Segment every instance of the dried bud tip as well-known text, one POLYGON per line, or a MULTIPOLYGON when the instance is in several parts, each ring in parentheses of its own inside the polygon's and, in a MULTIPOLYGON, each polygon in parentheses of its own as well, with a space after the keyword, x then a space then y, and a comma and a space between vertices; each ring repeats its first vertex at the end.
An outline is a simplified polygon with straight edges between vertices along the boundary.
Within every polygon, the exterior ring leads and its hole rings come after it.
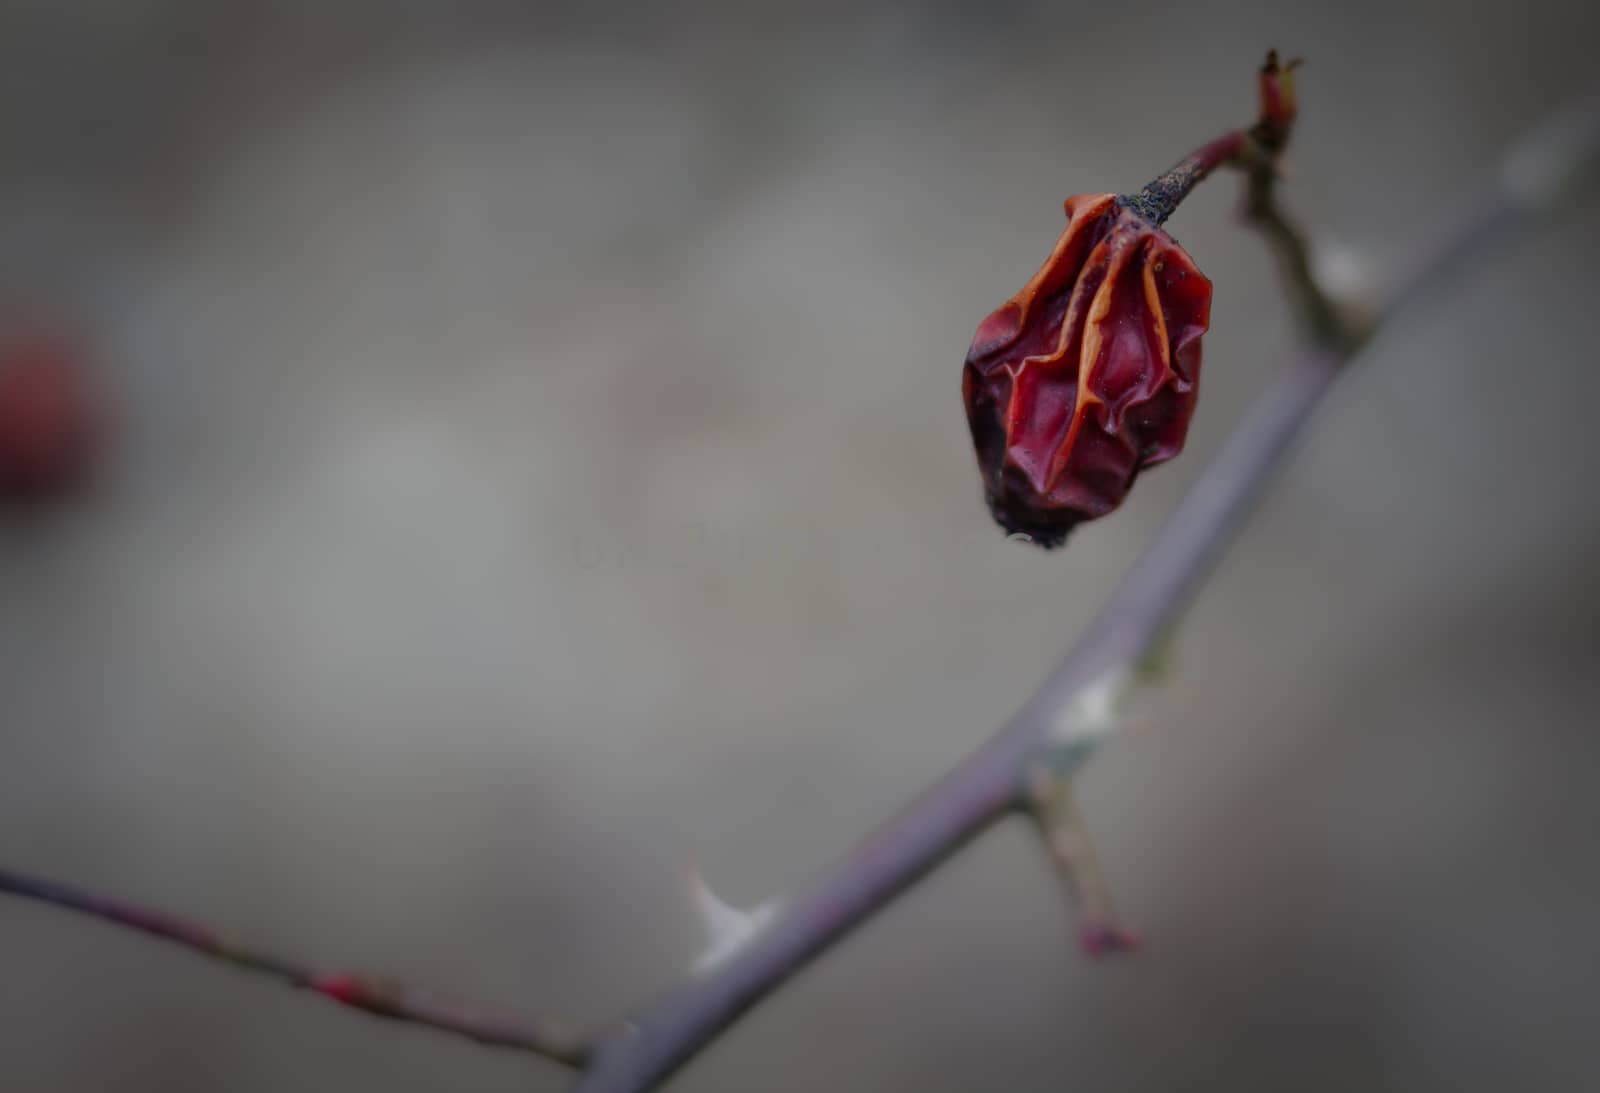
POLYGON ((1288 130, 1296 117, 1297 109, 1293 73, 1302 63, 1300 57, 1280 65, 1276 50, 1270 50, 1259 74, 1260 119, 1257 131, 1258 138, 1271 147, 1279 145, 1286 139, 1288 130))
POLYGON ((1278 50, 1269 48, 1266 60, 1261 70, 1263 74, 1277 74, 1285 72, 1291 72, 1301 66, 1304 62, 1304 58, 1297 57, 1285 62, 1280 62, 1278 50))

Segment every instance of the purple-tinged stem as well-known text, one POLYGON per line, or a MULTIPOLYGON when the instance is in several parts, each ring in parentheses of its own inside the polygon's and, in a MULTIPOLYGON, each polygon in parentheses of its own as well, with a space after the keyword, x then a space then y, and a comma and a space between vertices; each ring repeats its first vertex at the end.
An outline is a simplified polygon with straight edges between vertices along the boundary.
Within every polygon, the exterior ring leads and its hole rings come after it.
MULTIPOLYGON (((582 1093, 641 1093, 664 1081, 737 1018, 999 818, 1018 808, 1023 776, 1031 757, 1050 747, 1051 732, 1079 693, 1106 672, 1138 660, 1177 618, 1230 539, 1330 382, 1339 372, 1337 356, 1311 352, 1262 397, 1222 453, 1190 492, 1067 659, 1004 729, 807 891, 790 901, 784 914, 720 968, 686 985, 629 1023, 627 1030, 599 1046, 591 1069, 575 1088, 582 1093)), ((1094 753, 1087 744, 1052 763, 1061 776, 1068 776, 1094 753)))

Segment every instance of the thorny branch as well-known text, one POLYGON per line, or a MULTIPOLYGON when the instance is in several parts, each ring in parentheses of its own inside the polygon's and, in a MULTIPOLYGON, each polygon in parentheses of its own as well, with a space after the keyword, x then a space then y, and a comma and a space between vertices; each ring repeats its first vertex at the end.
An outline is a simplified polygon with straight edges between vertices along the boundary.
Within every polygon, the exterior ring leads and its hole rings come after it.
POLYGON ((241 945, 179 918, 1 869, 0 890, 140 930, 375 1014, 451 1031, 488 1044, 534 1052, 580 1069, 577 1093, 641 1093, 661 1084, 759 1001, 1003 816, 1022 813, 1034 820, 1084 906, 1083 941, 1093 951, 1126 947, 1132 939, 1115 924, 1072 800, 1069 781, 1119 724, 1119 705, 1137 681, 1140 663, 1163 641, 1249 513, 1318 402, 1378 327, 1451 273, 1461 258, 1547 211, 1592 174, 1600 153, 1600 102, 1584 102, 1536 128, 1509 152, 1498 179, 1441 233, 1421 244, 1414 260, 1395 277, 1372 321, 1357 329, 1317 283, 1304 237, 1275 203, 1276 163, 1295 113, 1291 71, 1270 55, 1262 73, 1262 114, 1257 124, 1207 144, 1128 201, 1163 221, 1190 188, 1219 165, 1240 168, 1246 175, 1245 220, 1261 229, 1280 260, 1307 344, 1278 382, 1262 395, 1056 670, 1000 731, 842 861, 802 891, 732 953, 621 1023, 587 1033, 550 1022, 519 1018, 375 979, 325 973, 241 945))
MULTIPOLYGON (((1308 345, 1279 381, 1261 396, 1219 455, 1205 470, 1059 667, 1014 717, 992 738, 788 904, 784 914, 718 969, 637 1013, 620 1034, 601 1044, 591 1067, 576 1086, 577 1093, 638 1093, 658 1086, 755 1004, 1004 815, 1034 811, 1046 770, 1060 783, 1070 778, 1117 726, 1117 707, 1137 676, 1140 664, 1166 636, 1244 520, 1320 400, 1373 330, 1353 331, 1343 320, 1323 328, 1320 321, 1307 323, 1308 345)), ((1600 110, 1589 102, 1542 125, 1511 151, 1502 180, 1447 232, 1424 243, 1416 259, 1389 288, 1382 319, 1449 274, 1464 255, 1546 210, 1591 172, 1600 153, 1600 110)), ((1271 185, 1252 180, 1246 215, 1259 222, 1265 207, 1269 239, 1292 274, 1290 287, 1307 317, 1332 304, 1317 285, 1302 237, 1271 204, 1271 185)), ((1245 150, 1226 137, 1201 152, 1231 151, 1226 160, 1245 150)))

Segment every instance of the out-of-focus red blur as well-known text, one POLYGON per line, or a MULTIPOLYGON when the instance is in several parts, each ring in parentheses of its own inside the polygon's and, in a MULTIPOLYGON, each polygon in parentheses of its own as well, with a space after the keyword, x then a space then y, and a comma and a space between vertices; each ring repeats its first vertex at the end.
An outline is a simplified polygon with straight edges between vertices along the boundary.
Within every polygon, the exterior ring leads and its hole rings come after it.
POLYGON ((0 332, 0 501, 37 500, 65 495, 83 486, 95 463, 103 431, 103 413, 79 351, 65 337, 38 331, 0 332))

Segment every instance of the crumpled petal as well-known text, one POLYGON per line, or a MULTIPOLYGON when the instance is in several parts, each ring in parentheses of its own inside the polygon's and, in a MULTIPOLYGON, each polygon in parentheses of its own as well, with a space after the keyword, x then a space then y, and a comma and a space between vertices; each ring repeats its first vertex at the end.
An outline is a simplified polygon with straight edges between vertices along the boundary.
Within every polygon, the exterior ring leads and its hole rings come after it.
POLYGON ((1172 237, 1110 194, 1072 196, 1065 204, 1069 222, 1044 265, 1020 292, 980 324, 968 353, 963 376, 963 397, 991 512, 1002 527, 1047 548, 1059 545, 1075 525, 1117 509, 1141 469, 1173 458, 1181 451, 1196 399, 1201 357, 1200 338, 1208 327, 1212 286, 1172 237))

